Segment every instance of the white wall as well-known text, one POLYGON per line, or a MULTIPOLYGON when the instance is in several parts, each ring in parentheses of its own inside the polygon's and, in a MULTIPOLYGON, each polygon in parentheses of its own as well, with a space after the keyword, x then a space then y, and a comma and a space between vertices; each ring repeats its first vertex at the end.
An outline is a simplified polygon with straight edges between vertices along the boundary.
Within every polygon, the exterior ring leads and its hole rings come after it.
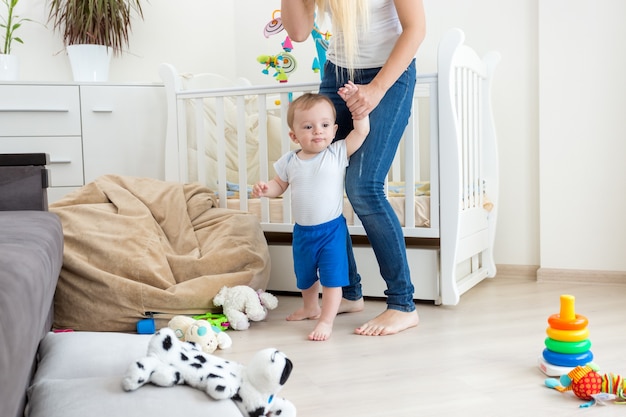
POLYGON ((537 1, 522 0, 424 0, 427 13, 427 37, 418 54, 418 64, 423 71, 430 72, 436 70, 434 65, 437 41, 449 27, 458 27, 464 30, 467 44, 476 49, 479 54, 484 54, 491 50, 498 50, 503 57, 495 72, 493 90, 494 116, 499 143, 500 165, 500 207, 495 250, 496 264, 539 265, 538 194, 538 163, 537 156, 538 140, 537 101, 537 1))
POLYGON ((595 271, 626 271, 626 162, 626 133, 624 129, 624 111, 626 107, 626 48, 623 43, 626 38, 626 3, 622 0, 553 0, 539 2, 540 111, 541 241, 541 268, 576 269, 595 271))
MULTIPOLYGON (((143 2, 144 20, 136 20, 133 25, 129 48, 121 57, 112 57, 109 78, 110 82, 160 82, 157 67, 162 62, 175 63, 181 70, 192 72, 209 72, 232 73, 236 71, 235 39, 233 34, 235 2, 210 0, 148 0, 143 2)), ((24 24, 18 31, 25 45, 16 44, 13 51, 20 58, 20 79, 27 81, 72 81, 71 69, 59 34, 52 31, 52 25, 47 23, 48 12, 47 0, 19 0, 18 15, 38 21, 42 24, 24 24)))
MULTIPOLYGON (((434 72, 437 41, 446 29, 458 26, 465 31, 468 44, 483 54, 494 48, 503 55, 494 80, 494 110, 500 147, 501 171, 500 216, 496 241, 496 263, 501 264, 538 265, 547 268, 626 271, 626 214, 626 195, 622 181, 626 176, 626 164, 621 160, 626 153, 622 119, 626 101, 626 85, 622 69, 626 68, 625 27, 626 3, 622 0, 424 0, 427 13, 427 37, 418 54, 418 69, 423 72, 434 72)), ((281 0, 149 0, 144 3, 145 20, 135 22, 129 49, 124 55, 113 59, 110 76, 111 82, 160 82, 156 68, 160 62, 172 62, 180 71, 195 72, 210 71, 229 76, 244 76, 259 84, 274 83, 274 79, 261 73, 262 66, 256 62, 257 55, 279 52, 283 34, 265 39, 262 30, 281 0)), ((59 36, 43 25, 26 23, 18 33, 26 44, 14 46, 14 53, 19 55, 22 81, 71 81, 71 71, 59 36)), ((300 68, 292 75, 293 82, 317 80, 317 76, 308 68, 315 51, 311 40, 293 47, 300 68)), ((19 15, 45 23, 47 18, 46 0, 20 0, 19 15)))

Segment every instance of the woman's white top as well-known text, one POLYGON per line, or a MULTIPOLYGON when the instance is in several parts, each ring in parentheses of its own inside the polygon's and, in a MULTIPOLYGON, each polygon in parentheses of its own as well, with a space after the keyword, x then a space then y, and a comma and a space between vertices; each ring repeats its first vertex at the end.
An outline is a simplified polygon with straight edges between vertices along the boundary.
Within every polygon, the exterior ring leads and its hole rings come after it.
MULTIPOLYGON (((358 46, 358 55, 355 61, 355 68, 375 68, 382 67, 385 63, 402 31, 402 29, 393 0, 369 0, 369 26, 367 31, 359 31, 358 46)), ((329 43, 329 47, 326 58, 339 67, 347 67, 347 62, 342 55, 342 36, 334 25, 329 43)))

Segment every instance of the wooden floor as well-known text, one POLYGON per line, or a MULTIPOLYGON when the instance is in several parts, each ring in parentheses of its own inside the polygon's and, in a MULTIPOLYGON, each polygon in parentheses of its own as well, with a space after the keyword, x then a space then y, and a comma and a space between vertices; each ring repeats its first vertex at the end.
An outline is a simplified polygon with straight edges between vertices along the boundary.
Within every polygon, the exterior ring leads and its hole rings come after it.
POLYGON ((529 279, 498 278, 485 281, 462 296, 460 304, 454 307, 417 304, 421 322, 418 327, 393 336, 365 337, 353 334, 353 329, 382 311, 384 302, 367 300, 364 312, 338 316, 331 340, 324 342, 310 342, 305 339, 314 322, 287 322, 284 317, 301 304, 299 296, 280 295, 278 309, 271 311, 265 322, 253 323, 249 330, 229 333, 233 340, 233 348, 216 353, 244 363, 257 349, 272 346, 284 351, 294 362, 294 371, 281 394, 295 403, 300 417, 399 416, 533 416, 626 416, 626 405, 595 406, 586 410, 577 407, 584 402, 570 393, 562 394, 544 386, 545 375, 540 371, 537 363, 543 349, 548 316, 559 312, 561 293, 576 296, 576 313, 587 316, 595 361, 603 372, 613 372, 626 376, 626 286, 552 283, 539 283, 529 279))

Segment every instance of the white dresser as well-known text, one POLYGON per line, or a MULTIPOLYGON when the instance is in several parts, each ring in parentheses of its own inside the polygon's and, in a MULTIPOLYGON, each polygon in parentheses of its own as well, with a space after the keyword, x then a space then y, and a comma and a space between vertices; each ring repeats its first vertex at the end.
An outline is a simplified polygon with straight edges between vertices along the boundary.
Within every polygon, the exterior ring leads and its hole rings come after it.
POLYGON ((19 82, 15 83, 0 83, 0 153, 21 153, 42 152, 50 154, 51 185, 48 190, 49 202, 55 201, 67 193, 105 174, 116 174, 164 179, 164 153, 166 118, 166 106, 164 86, 157 84, 91 84, 31 83, 19 82))

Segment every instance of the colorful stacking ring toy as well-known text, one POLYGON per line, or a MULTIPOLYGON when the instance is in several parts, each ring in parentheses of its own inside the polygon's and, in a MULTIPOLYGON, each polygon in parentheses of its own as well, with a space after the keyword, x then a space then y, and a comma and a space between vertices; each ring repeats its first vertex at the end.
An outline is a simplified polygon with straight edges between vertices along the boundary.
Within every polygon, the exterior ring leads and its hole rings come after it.
POLYGON ((581 330, 586 328, 588 324, 588 320, 584 315, 575 314, 574 318, 562 318, 560 314, 552 314, 548 319, 549 326, 555 329, 562 330, 581 330))
POLYGON ((575 313, 574 303, 575 299, 573 295, 561 295, 560 300, 560 310, 558 314, 552 314, 548 319, 549 326, 546 330, 547 337, 544 342, 545 346, 540 363, 541 369, 548 374, 559 372, 563 375, 562 368, 576 368, 574 367, 585 365, 593 360, 593 354, 590 349, 591 345, 589 338, 588 321, 586 317, 575 313))
POLYGON ((565 342, 576 342, 586 340, 589 336, 589 331, 587 328, 580 330, 560 330, 549 327, 546 330, 548 337, 555 340, 565 342))
POLYGON ((545 338, 545 347, 551 351, 558 353, 571 354, 578 354, 583 353, 589 350, 591 346, 591 341, 588 339, 576 342, 567 342, 556 340, 549 338, 545 338))
POLYGON ((549 363, 557 366, 570 367, 575 367, 581 365, 585 365, 593 360, 593 355, 591 351, 589 351, 579 354, 567 354, 554 352, 546 348, 543 351, 543 358, 549 363))

